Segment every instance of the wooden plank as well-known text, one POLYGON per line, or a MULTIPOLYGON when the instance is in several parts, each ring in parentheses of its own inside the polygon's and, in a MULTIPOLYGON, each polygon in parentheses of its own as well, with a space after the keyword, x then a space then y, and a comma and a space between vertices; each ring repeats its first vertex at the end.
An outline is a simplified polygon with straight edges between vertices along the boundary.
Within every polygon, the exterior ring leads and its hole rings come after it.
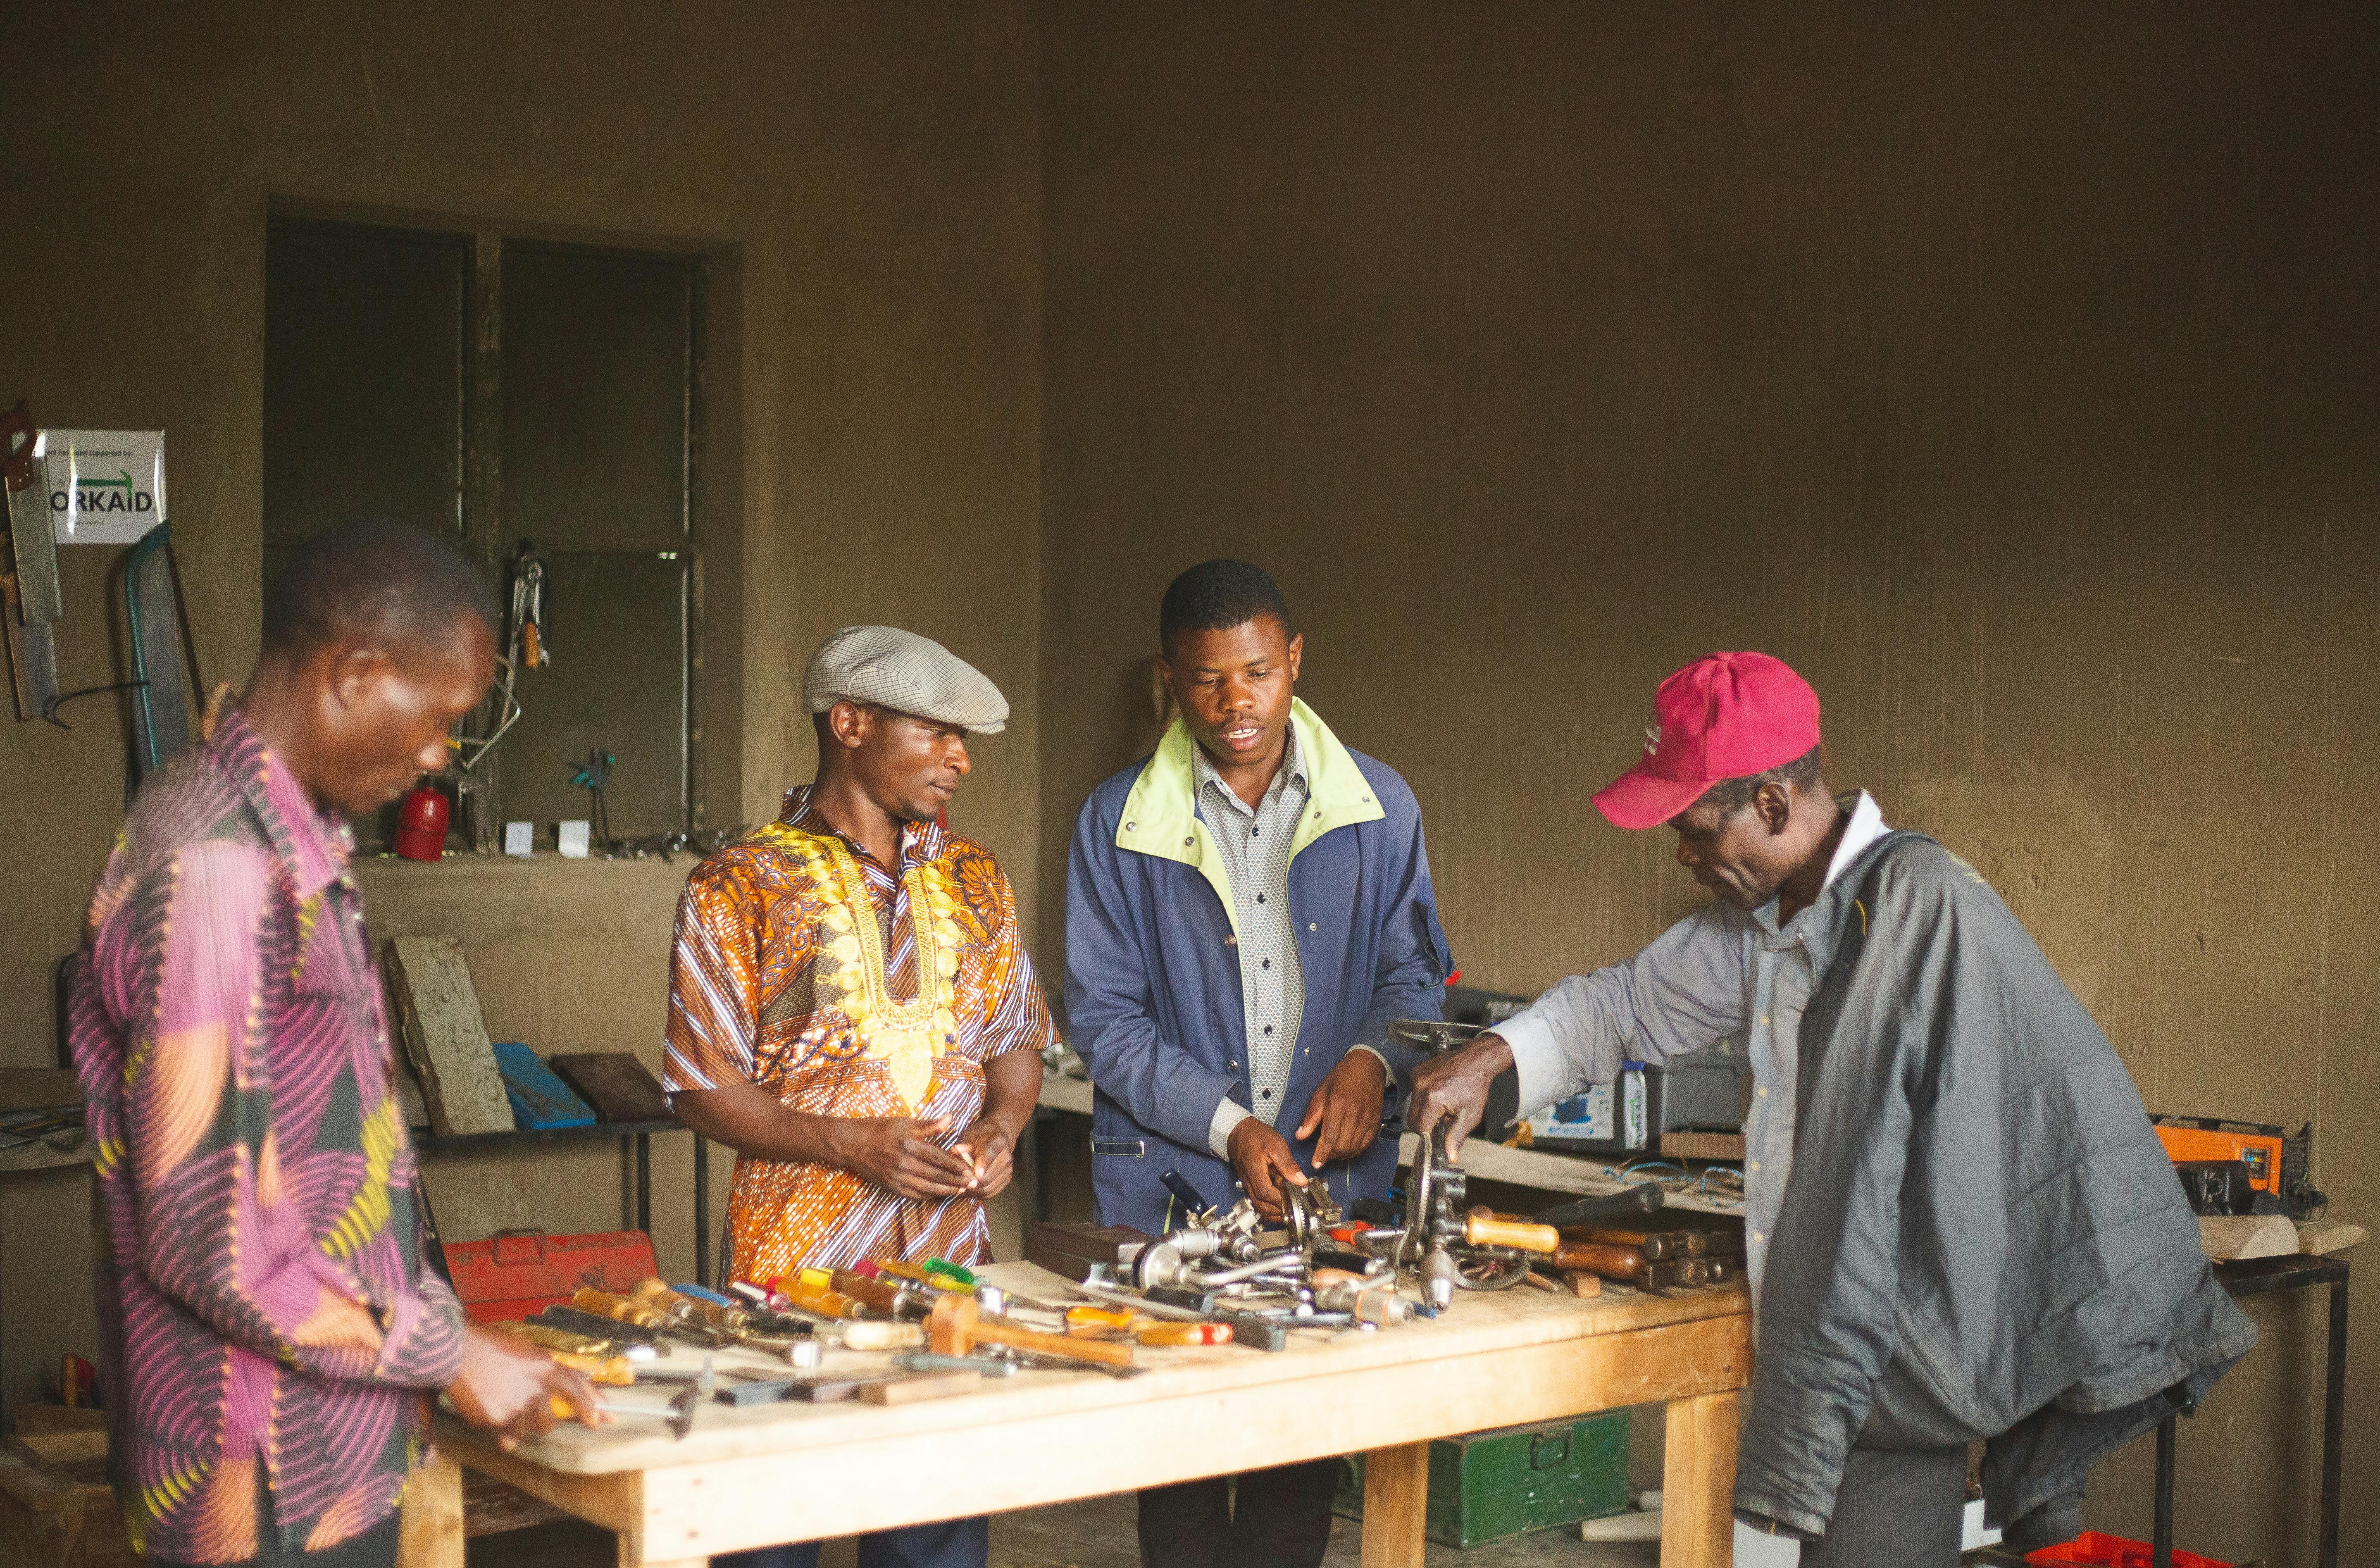
POLYGON ((2284 1216, 2200 1216, 2198 1221, 2204 1254, 2211 1259, 2218 1261, 2297 1254, 2301 1246, 2296 1226, 2284 1216))
POLYGON ((400 1568, 465 1568, 466 1532, 462 1472, 456 1457, 441 1452, 413 1472, 403 1497, 400 1509, 398 1561, 400 1568))
POLYGON ((2298 1224, 2298 1252, 2308 1255, 2325 1256, 2358 1245, 2369 1239, 2369 1232, 2362 1226, 2341 1221, 2326 1220, 2298 1224))
POLYGON ((1426 1440, 1368 1451, 1365 1457, 1365 1496, 1362 1524, 1362 1568, 1421 1568, 1425 1559, 1429 1442, 1426 1440))
POLYGON ((1732 1389, 1669 1400, 1662 1497, 1660 1568, 1730 1568, 1733 1545, 1732 1494, 1734 1490, 1739 1394, 1732 1389))
POLYGON ((399 1016, 403 1041, 419 1079, 431 1126, 440 1136, 512 1130, 516 1124, 458 939, 451 936, 395 937, 385 947, 385 968, 399 1016))
POLYGON ((639 1058, 628 1052, 556 1054, 548 1064, 595 1110, 605 1123, 621 1123, 668 1120, 672 1113, 662 1088, 639 1058))

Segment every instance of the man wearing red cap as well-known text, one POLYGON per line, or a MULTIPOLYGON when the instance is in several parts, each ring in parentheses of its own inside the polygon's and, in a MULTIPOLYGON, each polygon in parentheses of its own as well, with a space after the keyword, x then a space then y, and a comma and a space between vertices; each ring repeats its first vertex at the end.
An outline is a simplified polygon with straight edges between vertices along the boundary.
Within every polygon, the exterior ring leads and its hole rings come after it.
POLYGON ((1677 671, 1659 687, 1642 759, 1593 799, 1620 828, 1673 827, 1679 861, 1718 900, 1678 923, 1631 960, 1561 981, 1518 1017, 1416 1071, 1407 1124, 1419 1131, 1448 1122, 1451 1151, 1483 1114, 1491 1080, 1513 1070, 1523 1115, 1619 1073, 1624 1060, 1656 1064, 1735 1036, 1744 1039, 1755 1084, 1745 1124, 1745 1243, 1760 1346, 1734 1496, 1739 1520, 1804 1540, 1803 1568, 1955 1563, 1971 1440, 1987 1440, 1986 1512, 2026 1549, 2075 1535, 2083 1477, 2095 1459, 2198 1398, 2254 1341, 2254 1329, 2210 1278, 2192 1216, 2120 1060, 2020 925, 1973 869, 1923 834, 1889 832, 1867 794, 1833 797, 1822 784, 1818 698, 1791 668, 1763 653, 1716 653, 1677 671))

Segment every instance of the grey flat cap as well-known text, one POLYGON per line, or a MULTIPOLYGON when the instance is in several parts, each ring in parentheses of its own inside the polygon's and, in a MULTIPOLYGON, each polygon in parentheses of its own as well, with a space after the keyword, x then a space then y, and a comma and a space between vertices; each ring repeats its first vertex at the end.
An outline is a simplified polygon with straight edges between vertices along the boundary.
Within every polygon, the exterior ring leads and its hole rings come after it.
POLYGON ((823 712, 840 699, 869 703, 985 735, 1002 731, 1010 710, 1005 698, 990 679, 933 640, 895 627, 856 625, 839 629, 827 639, 808 665, 803 683, 803 696, 811 713, 823 712))

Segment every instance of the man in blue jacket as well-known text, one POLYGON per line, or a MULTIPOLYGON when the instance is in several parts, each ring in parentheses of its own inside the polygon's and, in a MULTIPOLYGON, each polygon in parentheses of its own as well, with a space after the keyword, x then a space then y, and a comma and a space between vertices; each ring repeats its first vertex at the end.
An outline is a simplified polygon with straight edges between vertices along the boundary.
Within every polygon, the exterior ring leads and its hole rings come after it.
MULTIPOLYGON (((1207 1203, 1226 1208, 1243 1195, 1277 1215, 1283 1185, 1323 1185, 1338 1203, 1385 1193, 1396 1167, 1397 1139, 1380 1135, 1383 1107, 1421 1059, 1386 1038, 1390 1020, 1439 1017, 1452 961, 1436 915, 1417 802, 1394 771, 1348 749, 1294 693, 1303 648, 1284 597, 1269 573, 1245 562, 1217 559, 1182 573, 1161 601, 1158 671, 1181 711, 1151 757, 1102 783, 1080 811, 1068 869, 1066 993, 1071 1037, 1094 1082, 1093 1162, 1097 1218, 1160 1234, 1184 1217, 1161 1178, 1178 1170, 1207 1203)), ((1319 1563, 1328 1542, 1338 1460, 1326 1459, 1240 1477, 1235 1514, 1221 1477, 1141 1493, 1138 1535, 1144 1561, 1157 1568, 1285 1568, 1319 1563)))

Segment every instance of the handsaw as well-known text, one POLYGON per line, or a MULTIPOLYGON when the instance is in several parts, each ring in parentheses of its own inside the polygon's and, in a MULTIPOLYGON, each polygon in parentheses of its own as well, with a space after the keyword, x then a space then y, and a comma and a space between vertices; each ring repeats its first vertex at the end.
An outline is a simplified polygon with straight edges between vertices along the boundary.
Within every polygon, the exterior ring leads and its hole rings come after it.
POLYGON ((63 608, 45 487, 38 483, 34 450, 36 432, 28 404, 23 400, 0 419, 0 490, 5 490, 7 516, 6 559, 0 559, 0 615, 9 650, 13 692, 19 719, 52 718, 59 693, 53 626, 63 608))

